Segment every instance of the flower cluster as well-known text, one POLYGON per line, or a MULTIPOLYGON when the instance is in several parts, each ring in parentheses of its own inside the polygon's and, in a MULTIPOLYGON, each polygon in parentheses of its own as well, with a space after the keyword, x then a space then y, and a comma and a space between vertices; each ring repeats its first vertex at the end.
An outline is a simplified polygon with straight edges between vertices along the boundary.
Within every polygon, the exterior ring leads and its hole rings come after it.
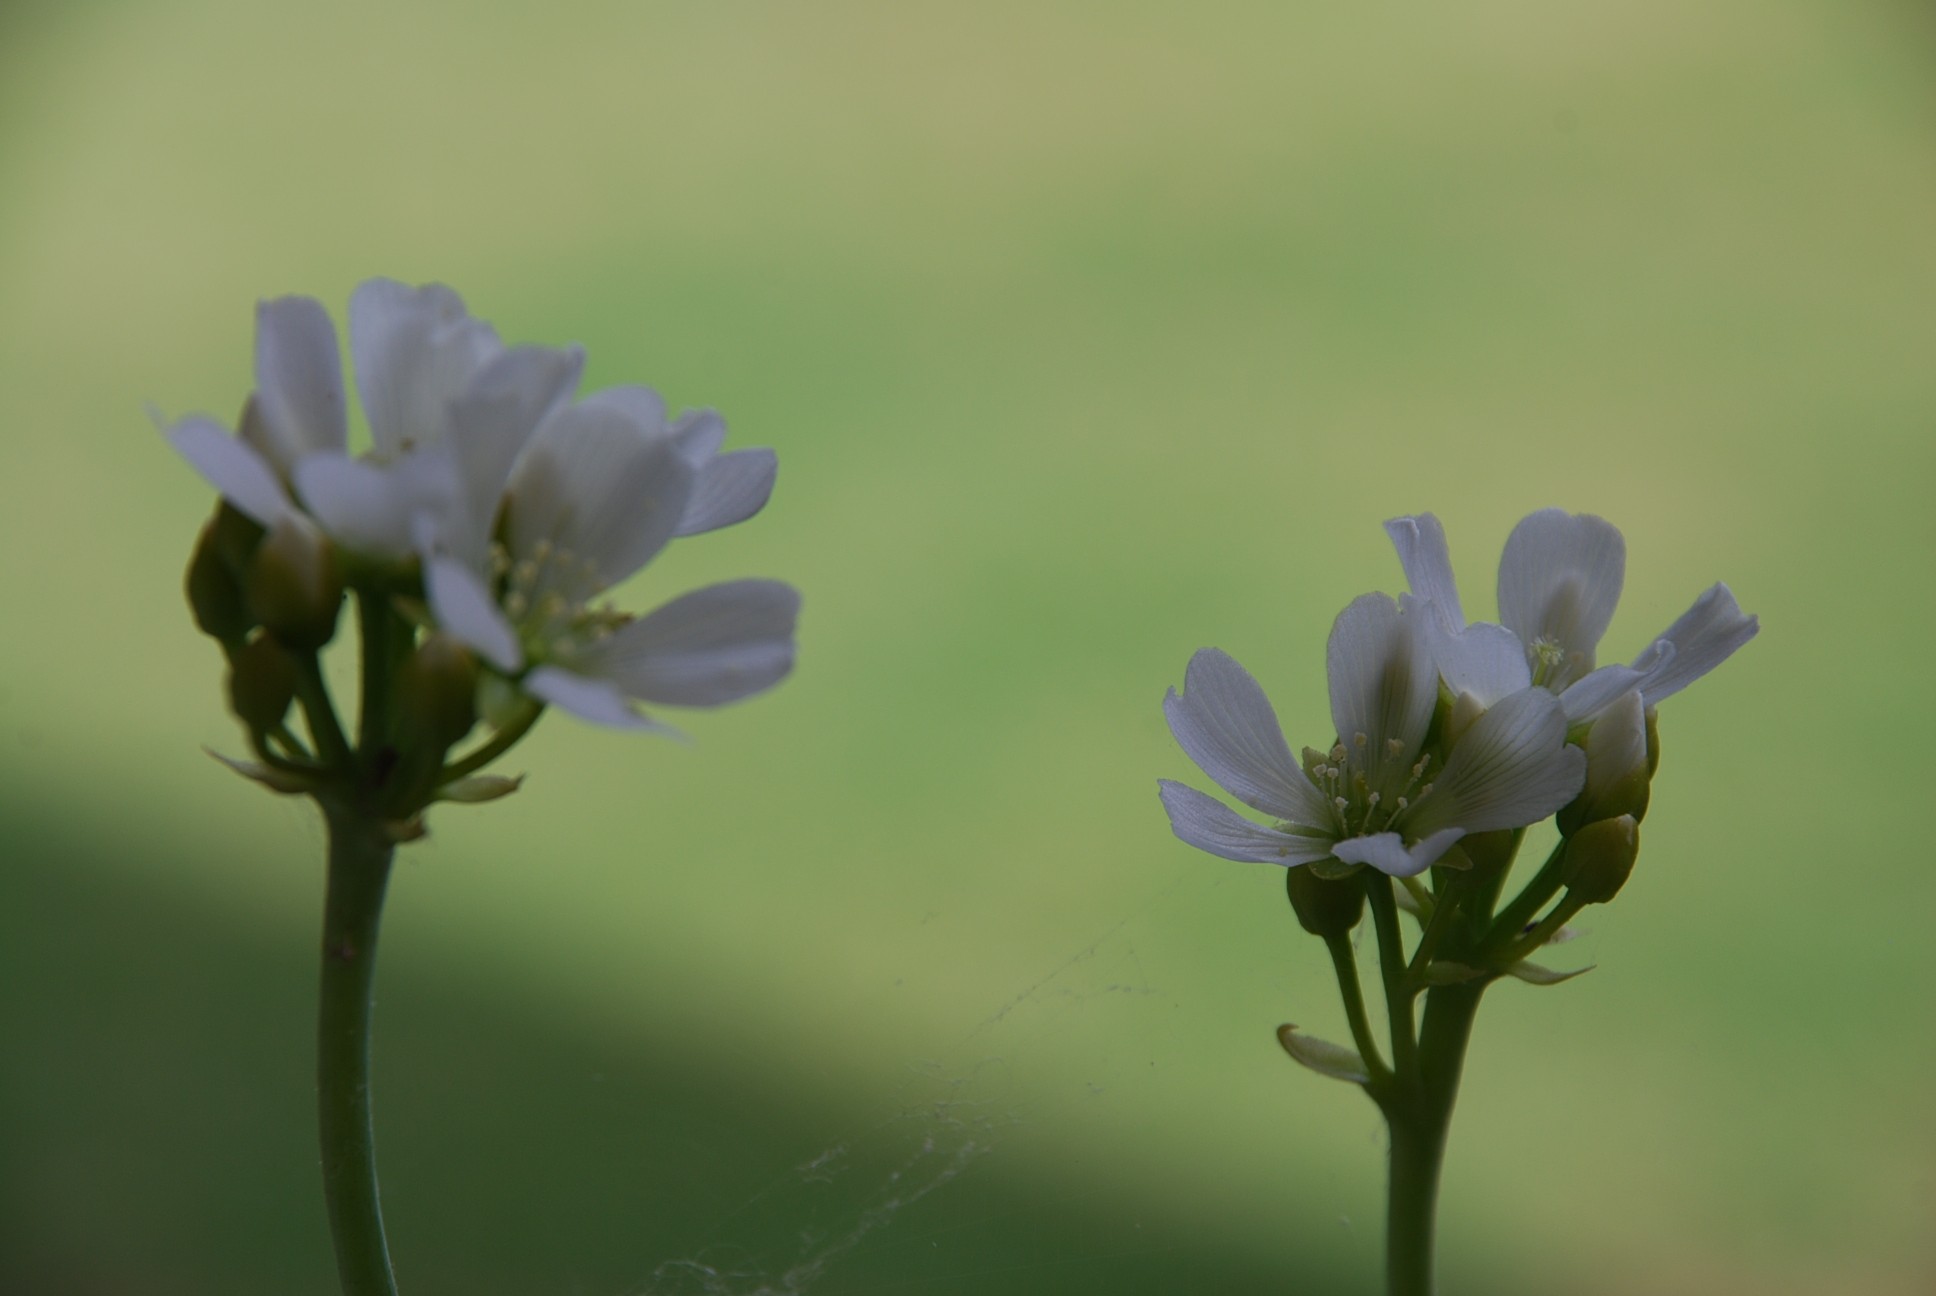
MULTIPOLYGON (((711 707, 764 691, 791 671, 798 593, 782 582, 744 579, 697 590, 637 619, 596 600, 645 565, 672 540, 743 522, 765 506, 777 472, 771 450, 723 451, 725 424, 709 410, 672 417, 652 389, 623 386, 579 396, 584 357, 579 348, 509 347, 449 289, 376 279, 358 286, 349 304, 349 349, 372 448, 352 457, 344 372, 332 319, 316 300, 290 296, 258 306, 254 388, 234 431, 203 415, 163 425, 168 440, 224 498, 189 571, 190 598, 202 628, 221 640, 231 659, 231 695, 274 782, 300 787, 338 744, 308 678, 314 651, 331 638, 345 589, 358 595, 365 655, 365 728, 407 729, 416 716, 446 748, 470 731, 477 711, 520 735, 546 703, 607 726, 665 728, 636 709, 638 702, 711 707), (305 706, 315 752, 282 722, 292 698, 305 706)), ((366 758, 386 735, 370 731, 356 745, 366 758)))
POLYGON ((1715 585, 1629 664, 1596 666, 1595 651, 1617 604, 1624 574, 1624 542, 1617 528, 1598 518, 1545 509, 1520 521, 1505 546, 1498 577, 1499 624, 1465 621, 1442 527, 1430 513, 1387 522, 1411 590, 1397 600, 1371 593, 1351 603, 1335 622, 1326 653, 1335 741, 1293 760, 1270 703, 1252 677, 1226 653, 1204 648, 1190 661, 1183 690, 1164 699, 1170 729, 1189 757, 1232 797, 1276 821, 1261 825, 1181 782, 1160 781, 1161 797, 1177 837, 1226 859, 1310 866, 1321 876, 1339 876, 1365 864, 1392 876, 1411 877, 1442 861, 1468 835, 1524 827, 1559 812, 1563 831, 1642 814, 1657 749, 1650 732, 1653 706, 1717 666, 1757 632, 1756 618, 1742 613, 1726 585, 1715 585))

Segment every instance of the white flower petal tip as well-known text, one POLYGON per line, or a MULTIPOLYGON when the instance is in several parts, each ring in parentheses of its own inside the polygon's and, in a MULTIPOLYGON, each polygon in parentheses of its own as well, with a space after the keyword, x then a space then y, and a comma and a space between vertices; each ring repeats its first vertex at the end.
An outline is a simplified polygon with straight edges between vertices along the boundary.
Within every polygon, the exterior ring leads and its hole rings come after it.
POLYGON ((1319 790, 1292 757, 1271 704, 1259 685, 1239 663, 1219 649, 1205 648, 1193 655, 1186 669, 1185 689, 1181 696, 1171 689, 1164 699, 1164 712, 1172 733, 1186 754, 1211 778, 1240 801, 1273 817, 1316 826, 1329 822, 1329 808, 1319 790))
MULTIPOLYGON (((1653 706, 1712 671, 1759 633, 1758 616, 1744 613, 1726 583, 1718 583, 1702 593, 1687 611, 1659 637, 1640 686, 1648 706, 1653 706), (1671 655, 1658 652, 1660 641, 1672 646, 1671 655)), ((1634 667, 1643 667, 1643 658, 1635 658, 1634 667)))
POLYGON ((1295 1061, 1307 1068, 1327 1077, 1365 1085, 1370 1079, 1369 1070, 1361 1055, 1351 1049, 1299 1032, 1295 1026, 1287 1023, 1278 1028, 1277 1037, 1281 1047, 1295 1061))
POLYGON ((771 449, 754 448, 718 456, 705 463, 696 474, 690 499, 675 534, 681 537, 704 533, 742 522, 758 514, 770 499, 777 477, 777 457, 771 449))
POLYGON ((258 303, 256 335, 256 399, 266 444, 277 469, 286 476, 305 454, 347 451, 347 415, 340 353, 334 325, 324 307, 311 297, 289 296, 258 303))
POLYGON ((1560 686, 1592 669, 1595 650, 1613 615, 1624 582, 1625 542, 1619 530, 1598 516, 1547 509, 1528 515, 1513 530, 1502 553, 1498 584, 1499 619, 1529 645, 1549 644, 1560 686))
POLYGON ((1463 828, 1454 827, 1435 832, 1407 848, 1398 832, 1385 832, 1340 840, 1332 848, 1331 853, 1342 862, 1367 865, 1390 876, 1409 877, 1423 872, 1437 862, 1467 831, 1463 828))
POLYGON ((522 681, 523 690, 532 696, 590 722, 611 728, 655 732, 687 742, 686 736, 675 729, 634 711, 623 693, 606 681, 590 679, 552 666, 540 666, 529 672, 522 681))
POLYGON ((1172 780, 1159 780, 1159 794, 1174 834, 1188 845, 1231 861, 1273 864, 1286 867, 1313 862, 1331 854, 1328 841, 1298 836, 1252 823, 1210 796, 1172 780))
POLYGON ((214 420, 203 416, 189 416, 169 427, 152 408, 150 413, 171 445, 200 475, 237 509, 265 527, 272 527, 291 507, 289 499, 273 468, 255 450, 232 435, 214 420))
POLYGON ((1455 630, 1466 625, 1454 577, 1444 529, 1434 514, 1426 513, 1390 519, 1383 525, 1395 547, 1412 593, 1432 603, 1448 627, 1455 630))
POLYGON ((626 625, 592 647, 580 663, 581 668, 640 701, 708 708, 738 701, 773 688, 790 674, 795 660, 795 632, 801 601, 798 591, 784 582, 750 579, 716 585, 691 592, 626 625))

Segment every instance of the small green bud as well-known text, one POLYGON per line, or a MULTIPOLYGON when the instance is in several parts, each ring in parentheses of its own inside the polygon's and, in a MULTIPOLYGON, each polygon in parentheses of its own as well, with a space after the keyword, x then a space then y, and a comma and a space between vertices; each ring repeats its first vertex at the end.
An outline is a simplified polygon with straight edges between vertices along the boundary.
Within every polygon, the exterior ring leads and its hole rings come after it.
POLYGON ((288 512, 269 530, 248 569, 246 591, 250 607, 260 621, 292 648, 310 651, 323 647, 333 637, 345 586, 333 546, 315 525, 297 513, 288 512))
POLYGON ((1638 824, 1632 815, 1590 822, 1567 841, 1565 859, 1566 876, 1569 898, 1588 904, 1609 902, 1621 890, 1633 870, 1638 850, 1638 824))
POLYGON ((286 648, 272 634, 256 633, 232 658, 228 682, 230 705, 237 717, 254 732, 261 733, 281 724, 295 695, 298 679, 297 664, 286 648))
POLYGON ((1650 778, 1657 772, 1660 756, 1660 747, 1657 722, 1658 716, 1657 707, 1647 707, 1645 714, 1648 774, 1650 778))
POLYGON ((185 577, 185 593, 197 626, 202 632, 230 647, 240 645, 257 623, 248 606, 235 566, 222 551, 218 516, 204 526, 197 541, 185 577))
POLYGON ((471 731, 477 719, 478 666, 475 657, 465 646, 445 634, 431 633, 406 659, 396 675, 396 701, 400 722, 398 738, 404 747, 421 746, 441 754, 471 731))
POLYGON ((1300 924, 1308 933, 1321 937, 1344 935, 1360 921, 1365 901, 1363 881, 1355 874, 1341 878, 1327 878, 1311 871, 1307 865, 1287 868, 1287 894, 1300 924))
POLYGON ((1369 1069, 1361 1055, 1352 1049, 1302 1033, 1291 1023, 1278 1027, 1277 1036, 1280 1045, 1294 1061, 1324 1076, 1360 1084, 1370 1083, 1369 1069))
POLYGON ((1579 797, 1559 812, 1558 825, 1563 834, 1571 835, 1588 823, 1630 815, 1636 822, 1643 819, 1648 808, 1651 778, 1649 725, 1638 690, 1625 694, 1596 718, 1581 744, 1587 758, 1585 782, 1579 797))

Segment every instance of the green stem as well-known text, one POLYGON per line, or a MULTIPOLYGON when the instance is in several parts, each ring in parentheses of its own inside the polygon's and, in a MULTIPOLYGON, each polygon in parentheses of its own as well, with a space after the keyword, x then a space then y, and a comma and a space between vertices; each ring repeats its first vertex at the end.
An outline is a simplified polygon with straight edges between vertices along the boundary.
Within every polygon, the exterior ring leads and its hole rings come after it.
POLYGON ((535 701, 528 701, 513 718, 494 733, 492 737, 463 758, 445 767, 439 779, 440 785, 464 777, 483 768, 521 740, 543 713, 543 706, 535 701))
POLYGON ((1483 944, 1488 950, 1518 940, 1527 926, 1558 890, 1562 884, 1562 859, 1567 841, 1562 837, 1527 887, 1495 919, 1483 944))
POLYGON ((1416 1070, 1416 1040, 1413 1009, 1413 993, 1407 984, 1405 955, 1391 878, 1368 868, 1365 873, 1379 951, 1381 974, 1384 984, 1393 1056, 1393 1071, 1402 1080, 1416 1070))
POLYGON ((318 1046, 318 1084, 323 1180, 344 1296, 396 1296, 379 1207, 370 1101, 370 1040, 376 948, 382 905, 395 847, 380 825, 345 808, 325 807, 329 839, 327 894, 323 936, 318 1046))
POLYGON ((347 766, 351 750, 336 715, 316 653, 293 653, 297 666, 297 685, 296 694, 308 723, 316 750, 325 765, 340 770, 347 766))
POLYGON ((1385 1106, 1391 1141, 1387 1244, 1387 1296, 1433 1296, 1436 1203, 1447 1136, 1466 1049, 1485 980, 1460 985, 1437 987, 1429 992, 1418 1046, 1417 1067, 1407 1092, 1385 1106))
POLYGON ((1382 1059, 1370 1026, 1356 965, 1355 955, 1348 933, 1338 933, 1325 938, 1333 963, 1353 1039, 1375 1084, 1381 1086, 1390 1080, 1391 1072, 1382 1059))
POLYGON ((394 646, 396 617, 385 594, 359 589, 357 599, 362 688, 359 711, 358 738, 360 749, 366 756, 380 747, 385 736, 383 731, 390 709, 391 668, 397 656, 394 646))
POLYGON ((1573 899, 1570 894, 1556 908, 1522 937, 1507 947, 1505 953, 1498 958, 1498 966, 1509 966, 1527 957, 1544 945, 1585 906, 1585 902, 1573 899))

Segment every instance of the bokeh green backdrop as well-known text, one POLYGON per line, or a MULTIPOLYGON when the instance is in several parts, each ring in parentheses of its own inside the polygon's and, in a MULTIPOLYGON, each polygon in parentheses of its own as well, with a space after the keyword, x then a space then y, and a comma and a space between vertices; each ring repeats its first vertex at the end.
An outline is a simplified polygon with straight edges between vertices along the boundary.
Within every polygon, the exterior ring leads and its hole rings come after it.
POLYGON ((449 281, 511 340, 587 345, 591 384, 647 380, 781 455, 778 495, 757 523, 675 548, 625 592, 640 607, 713 578, 783 576, 806 592, 798 674, 770 698, 686 720, 692 747, 547 721, 511 764, 532 778, 511 802, 440 814, 393 887, 378 1016, 378 1124, 396 1257, 406 1292, 1371 1292, 1379 1265, 1380 1132, 1369 1103, 1288 1063, 1271 1038, 1281 1020, 1342 1034, 1322 953, 1293 927, 1275 870, 1218 863, 1169 837, 1153 780, 1191 774, 1157 707, 1199 645, 1233 651, 1271 690, 1296 744, 1327 739, 1321 657, 1330 617, 1353 595, 1400 581, 1379 521, 1426 508, 1444 517, 1476 612, 1512 521, 1550 503, 1604 514, 1627 530, 1630 580, 1608 653, 1632 653, 1717 577, 1763 618, 1762 638, 1664 711, 1665 758, 1637 878, 1563 955, 1599 970, 1556 990, 1502 986, 1482 1016, 1447 1172, 1444 1273, 1453 1293, 1917 1293, 1936 1287, 1928 810, 1936 318, 1936 31, 1920 5, 1848 2, 1317 4, 246 3, 11 3, 0 17, 0 573, 0 1291, 31 1293, 327 1293, 332 1279, 311 1147, 310 1000, 321 834, 312 813, 231 778, 197 749, 234 749, 214 650, 190 629, 177 581, 209 495, 152 432, 142 406, 233 414, 248 386, 253 300, 302 291, 337 311, 363 276, 449 281))

